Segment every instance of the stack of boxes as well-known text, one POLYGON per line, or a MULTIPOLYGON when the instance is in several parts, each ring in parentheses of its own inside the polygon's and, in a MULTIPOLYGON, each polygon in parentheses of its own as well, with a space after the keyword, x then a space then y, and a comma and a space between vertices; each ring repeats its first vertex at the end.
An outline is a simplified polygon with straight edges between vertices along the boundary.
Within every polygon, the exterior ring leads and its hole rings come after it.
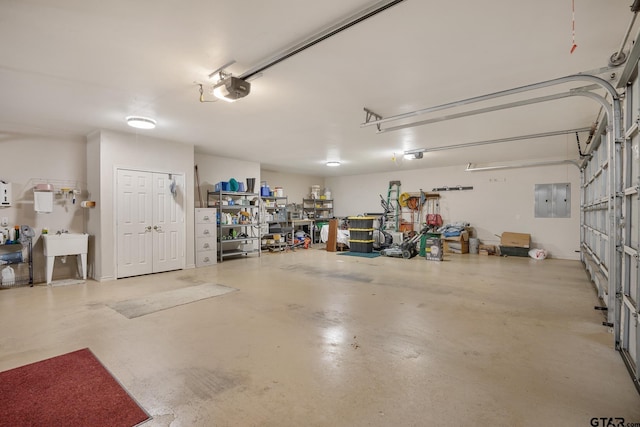
POLYGON ((349 240, 350 252, 369 253, 373 252, 373 245, 374 241, 373 236, 373 223, 376 217, 349 217, 349 240))
POLYGON ((444 237, 443 236, 444 252, 448 253, 452 253, 463 254, 469 253, 469 230, 465 230, 460 233, 460 236, 444 237))

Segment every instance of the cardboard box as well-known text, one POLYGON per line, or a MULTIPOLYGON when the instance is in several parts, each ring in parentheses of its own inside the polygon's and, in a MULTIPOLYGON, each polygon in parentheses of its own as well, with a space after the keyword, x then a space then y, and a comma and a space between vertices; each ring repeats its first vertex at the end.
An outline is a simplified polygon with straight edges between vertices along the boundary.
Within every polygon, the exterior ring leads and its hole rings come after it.
POLYGON ((457 242, 447 241, 443 241, 444 248, 444 252, 446 253, 465 254, 469 253, 469 246, 468 242, 463 241, 457 242))
POLYGON ((443 248, 445 253, 457 253, 464 254, 469 252, 469 235, 468 231, 463 231, 459 236, 447 237, 442 237, 443 243, 443 248))
POLYGON ((497 253, 497 249, 495 245, 491 245, 481 244, 479 246, 479 254, 482 255, 496 255, 497 253))
POLYGON ((509 247, 513 247, 530 248, 531 240, 530 234, 519 233, 509 232, 503 232, 501 236, 500 246, 509 247))
POLYGON ((437 238, 427 238, 425 241, 425 256, 426 260, 443 261, 443 243, 441 239, 437 238))

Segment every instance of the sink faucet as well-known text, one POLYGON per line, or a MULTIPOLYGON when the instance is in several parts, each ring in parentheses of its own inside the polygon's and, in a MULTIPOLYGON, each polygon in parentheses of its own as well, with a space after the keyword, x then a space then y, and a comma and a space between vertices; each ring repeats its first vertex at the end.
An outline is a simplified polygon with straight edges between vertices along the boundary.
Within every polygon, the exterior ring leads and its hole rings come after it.
POLYGON ((56 233, 56 235, 59 235, 68 233, 68 230, 67 230, 61 229, 63 230, 58 230, 56 233))

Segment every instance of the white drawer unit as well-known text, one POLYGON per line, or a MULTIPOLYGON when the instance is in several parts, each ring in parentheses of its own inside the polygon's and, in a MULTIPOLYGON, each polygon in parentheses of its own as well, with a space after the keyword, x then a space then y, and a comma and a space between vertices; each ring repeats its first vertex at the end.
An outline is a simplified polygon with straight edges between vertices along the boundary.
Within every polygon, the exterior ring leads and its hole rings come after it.
POLYGON ((216 251, 207 251, 205 252, 196 252, 196 267, 203 267, 217 264, 216 255, 216 251))
POLYGON ((195 255, 196 267, 202 267, 216 264, 217 260, 217 233, 216 208, 195 208, 195 255))
POLYGON ((213 224, 214 226, 217 224, 216 217, 216 208, 195 208, 195 224, 213 224))
POLYGON ((196 252, 201 252, 205 251, 214 250, 214 252, 216 248, 215 243, 216 245, 215 237, 199 237, 197 238, 196 239, 196 252))
POLYGON ((195 237, 198 238, 198 237, 205 238, 216 237, 216 224, 200 224, 196 223, 195 226, 195 237))

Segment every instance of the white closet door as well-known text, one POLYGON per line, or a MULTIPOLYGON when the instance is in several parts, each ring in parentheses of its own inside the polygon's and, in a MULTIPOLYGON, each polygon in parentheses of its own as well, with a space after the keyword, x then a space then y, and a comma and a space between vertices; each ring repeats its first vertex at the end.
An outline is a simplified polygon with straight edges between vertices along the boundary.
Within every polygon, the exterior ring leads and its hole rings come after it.
POLYGON ((117 170, 117 277, 120 278, 151 273, 153 269, 152 222, 153 218, 152 213, 153 206, 152 199, 153 194, 152 173, 127 170, 117 170))
POLYGON ((157 173, 153 173, 153 201, 154 205, 153 214, 153 272, 160 272, 179 269, 183 268, 184 251, 183 244, 184 217, 183 206, 184 188, 182 176, 157 173), (175 182, 175 192, 171 191, 172 182, 175 182))

